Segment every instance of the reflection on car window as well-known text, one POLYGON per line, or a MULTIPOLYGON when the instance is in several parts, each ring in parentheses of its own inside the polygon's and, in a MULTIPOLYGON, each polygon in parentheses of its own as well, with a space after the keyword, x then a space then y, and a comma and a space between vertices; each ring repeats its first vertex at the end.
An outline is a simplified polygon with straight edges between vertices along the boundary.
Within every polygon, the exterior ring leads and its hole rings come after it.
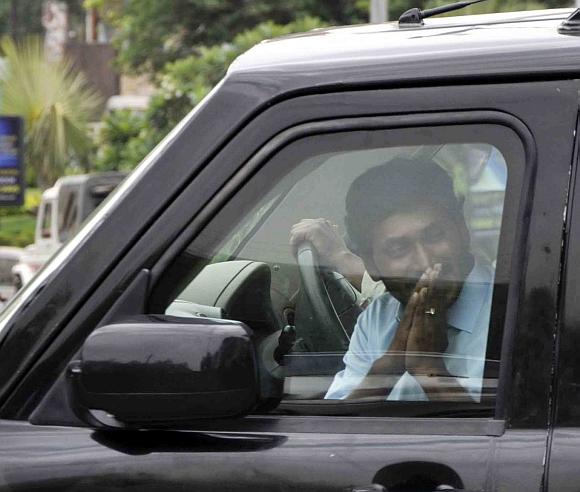
POLYGON ((257 209, 254 213, 249 215, 238 227, 236 231, 213 258, 211 263, 217 263, 230 260, 243 245, 244 241, 248 240, 252 235, 253 230, 257 227, 265 215, 269 213, 272 207, 278 198, 278 196, 274 196, 268 201, 257 209))
POLYGON ((295 142, 279 152, 179 258, 180 275, 166 312, 183 316, 219 316, 244 321, 253 331, 260 365, 262 392, 278 403, 270 411, 295 413, 394 414, 397 402, 414 402, 418 405, 448 404, 453 408, 492 408, 496 390, 502 317, 507 297, 512 227, 518 204, 518 193, 505 193, 520 181, 524 156, 520 141, 508 130, 482 125, 424 132, 400 130, 359 132, 312 137, 295 142))

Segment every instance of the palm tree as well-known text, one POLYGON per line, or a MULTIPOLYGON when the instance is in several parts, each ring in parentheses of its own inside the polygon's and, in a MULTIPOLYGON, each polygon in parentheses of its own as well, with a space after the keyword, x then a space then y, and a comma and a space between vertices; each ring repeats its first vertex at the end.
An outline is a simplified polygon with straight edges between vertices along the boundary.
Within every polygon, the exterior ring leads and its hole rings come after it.
POLYGON ((6 60, 6 69, 0 75, 0 113, 21 116, 25 123, 25 160, 27 168, 31 170, 38 186, 43 189, 52 185, 57 178, 63 174, 68 163, 75 157, 83 159, 91 145, 91 138, 88 129, 88 124, 94 117, 102 101, 96 92, 88 87, 84 76, 74 70, 69 61, 51 62, 46 60, 42 43, 34 37, 18 43, 9 38, 4 38, 0 43, 0 48, 6 60))

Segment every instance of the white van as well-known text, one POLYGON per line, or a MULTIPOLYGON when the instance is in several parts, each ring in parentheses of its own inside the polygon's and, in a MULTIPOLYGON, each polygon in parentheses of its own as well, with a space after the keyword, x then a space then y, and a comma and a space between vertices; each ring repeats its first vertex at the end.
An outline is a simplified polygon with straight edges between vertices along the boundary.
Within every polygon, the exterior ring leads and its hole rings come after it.
POLYGON ((20 262, 12 267, 13 281, 17 289, 29 281, 32 277, 60 247, 64 243, 76 233, 82 223, 90 214, 122 180, 126 174, 119 172, 65 176, 59 179, 54 186, 44 191, 38 211, 37 218, 34 243, 26 247, 22 252, 20 262))

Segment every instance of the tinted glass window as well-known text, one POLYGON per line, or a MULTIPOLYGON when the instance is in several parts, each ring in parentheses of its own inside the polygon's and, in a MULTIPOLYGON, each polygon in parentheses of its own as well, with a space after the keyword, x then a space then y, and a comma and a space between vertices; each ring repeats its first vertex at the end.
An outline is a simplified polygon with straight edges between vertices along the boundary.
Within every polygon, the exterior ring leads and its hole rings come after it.
POLYGON ((449 412, 477 415, 492 412, 497 388, 500 349, 524 153, 520 142, 512 131, 489 124, 430 129, 357 131, 307 137, 289 144, 272 157, 176 261, 165 280, 166 314, 186 317, 204 315, 242 320, 253 330, 260 365, 262 392, 272 400, 267 412, 361 415, 413 415, 449 412))

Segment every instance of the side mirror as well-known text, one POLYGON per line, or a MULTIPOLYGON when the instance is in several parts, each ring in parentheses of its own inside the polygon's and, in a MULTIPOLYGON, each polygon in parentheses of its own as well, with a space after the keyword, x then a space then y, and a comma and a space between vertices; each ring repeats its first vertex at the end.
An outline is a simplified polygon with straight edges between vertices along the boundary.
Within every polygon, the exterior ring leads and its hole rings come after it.
POLYGON ((251 337, 251 331, 242 323, 207 318, 187 319, 168 316, 144 316, 125 322, 99 328, 90 335, 83 345, 80 359, 70 363, 66 374, 69 398, 77 417, 94 427, 158 427, 201 418, 233 417, 248 413, 258 402, 259 392, 255 352, 251 337))

